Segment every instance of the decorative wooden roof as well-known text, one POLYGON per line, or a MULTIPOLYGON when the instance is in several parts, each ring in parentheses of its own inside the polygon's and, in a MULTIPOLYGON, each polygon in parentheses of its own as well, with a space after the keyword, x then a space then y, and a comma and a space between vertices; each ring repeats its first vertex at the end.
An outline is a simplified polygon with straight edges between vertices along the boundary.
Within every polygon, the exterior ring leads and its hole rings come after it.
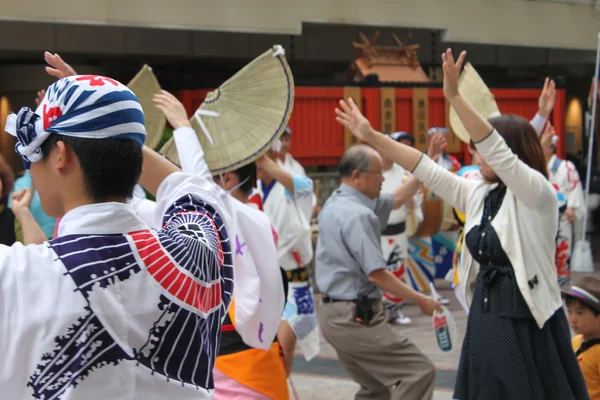
POLYGON ((377 75, 380 82, 429 82, 429 79, 423 70, 418 60, 416 51, 419 47, 419 44, 405 45, 394 33, 392 36, 397 45, 393 46, 387 46, 375 45, 380 36, 380 32, 378 30, 370 41, 361 31, 360 36, 362 43, 354 42, 351 44, 357 51, 357 57, 353 62, 350 68, 350 73, 353 80, 360 81, 364 80, 369 75, 377 75))

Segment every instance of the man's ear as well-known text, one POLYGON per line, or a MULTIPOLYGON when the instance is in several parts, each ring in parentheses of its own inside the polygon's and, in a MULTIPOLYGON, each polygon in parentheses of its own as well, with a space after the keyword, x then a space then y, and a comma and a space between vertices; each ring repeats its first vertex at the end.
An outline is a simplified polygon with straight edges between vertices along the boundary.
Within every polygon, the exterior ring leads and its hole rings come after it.
POLYGON ((352 170, 351 179, 354 180, 358 179, 361 173, 361 171, 357 169, 352 170))

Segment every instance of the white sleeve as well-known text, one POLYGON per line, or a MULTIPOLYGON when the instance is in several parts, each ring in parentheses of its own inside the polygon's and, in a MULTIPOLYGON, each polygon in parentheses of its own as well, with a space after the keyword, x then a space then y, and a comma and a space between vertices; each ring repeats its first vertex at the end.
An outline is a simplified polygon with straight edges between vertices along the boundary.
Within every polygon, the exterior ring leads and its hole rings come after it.
POLYGON ((557 199, 556 192, 546 177, 536 170, 530 167, 518 158, 508 146, 500 134, 494 129, 489 136, 475 144, 479 154, 490 166, 495 173, 508 188, 514 193, 518 200, 527 205, 539 207, 544 207, 548 206, 556 207, 557 199))
POLYGON ((539 113, 537 113, 534 117, 530 122, 530 123, 536 131, 539 137, 542 133, 547 120, 547 119, 539 115, 539 113))
POLYGON ((460 177, 441 166, 432 160, 427 155, 423 154, 412 174, 423 183, 427 188, 450 204, 455 208, 463 212, 465 211, 467 201, 471 190, 478 183, 460 177))
POLYGON ((174 140, 176 145, 183 172, 197 175, 207 180, 212 180, 212 176, 204 158, 204 153, 194 129, 190 127, 183 127, 175 130, 173 133, 174 140))
POLYGON ((568 189, 566 194, 567 200, 567 207, 573 209, 577 218, 582 218, 585 210, 585 204, 583 188, 578 171, 572 162, 565 160, 563 163, 566 170, 567 185, 568 189))

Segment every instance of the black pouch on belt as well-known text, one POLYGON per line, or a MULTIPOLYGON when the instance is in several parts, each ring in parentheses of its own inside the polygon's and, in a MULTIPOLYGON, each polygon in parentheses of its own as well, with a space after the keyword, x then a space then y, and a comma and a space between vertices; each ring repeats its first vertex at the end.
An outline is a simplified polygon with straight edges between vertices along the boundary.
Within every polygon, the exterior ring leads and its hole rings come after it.
POLYGON ((355 302, 354 321, 364 324, 369 324, 373 317, 373 305, 372 300, 368 296, 359 296, 355 302))

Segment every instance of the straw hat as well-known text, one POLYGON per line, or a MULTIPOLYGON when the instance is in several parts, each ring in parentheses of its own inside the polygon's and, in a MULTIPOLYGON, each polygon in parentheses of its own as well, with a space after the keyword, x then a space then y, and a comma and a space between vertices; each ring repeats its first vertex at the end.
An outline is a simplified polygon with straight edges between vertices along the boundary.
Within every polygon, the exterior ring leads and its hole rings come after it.
MULTIPOLYGON (((487 119, 499 116, 500 112, 493 95, 472 65, 467 63, 459 79, 459 92, 463 98, 473 105, 482 116, 487 119)), ((450 106, 449 118, 451 127, 456 136, 462 141, 466 143, 470 142, 470 136, 453 108, 450 106)))
POLYGON ((578 300, 587 305, 596 311, 600 313, 600 278, 588 275, 583 277, 570 288, 567 290, 562 290, 563 297, 569 297, 578 300))
MULTIPOLYGON (((213 175, 232 171, 255 160, 271 148, 285 130, 293 108, 294 98, 294 83, 292 74, 285 58, 285 51, 278 44, 255 59, 217 89, 209 93, 202 104, 190 120, 204 151, 207 164, 213 175)), ((175 143, 171 138, 160 151, 170 160, 176 164, 180 165, 175 143)))
POLYGON ((161 140, 166 123, 166 118, 163 112, 158 109, 155 105, 152 96, 161 92, 161 88, 156 77, 148 65, 144 65, 135 77, 131 80, 127 86, 137 97, 142 106, 144 114, 145 126, 147 134, 145 144, 149 147, 153 149, 157 147, 161 140))

